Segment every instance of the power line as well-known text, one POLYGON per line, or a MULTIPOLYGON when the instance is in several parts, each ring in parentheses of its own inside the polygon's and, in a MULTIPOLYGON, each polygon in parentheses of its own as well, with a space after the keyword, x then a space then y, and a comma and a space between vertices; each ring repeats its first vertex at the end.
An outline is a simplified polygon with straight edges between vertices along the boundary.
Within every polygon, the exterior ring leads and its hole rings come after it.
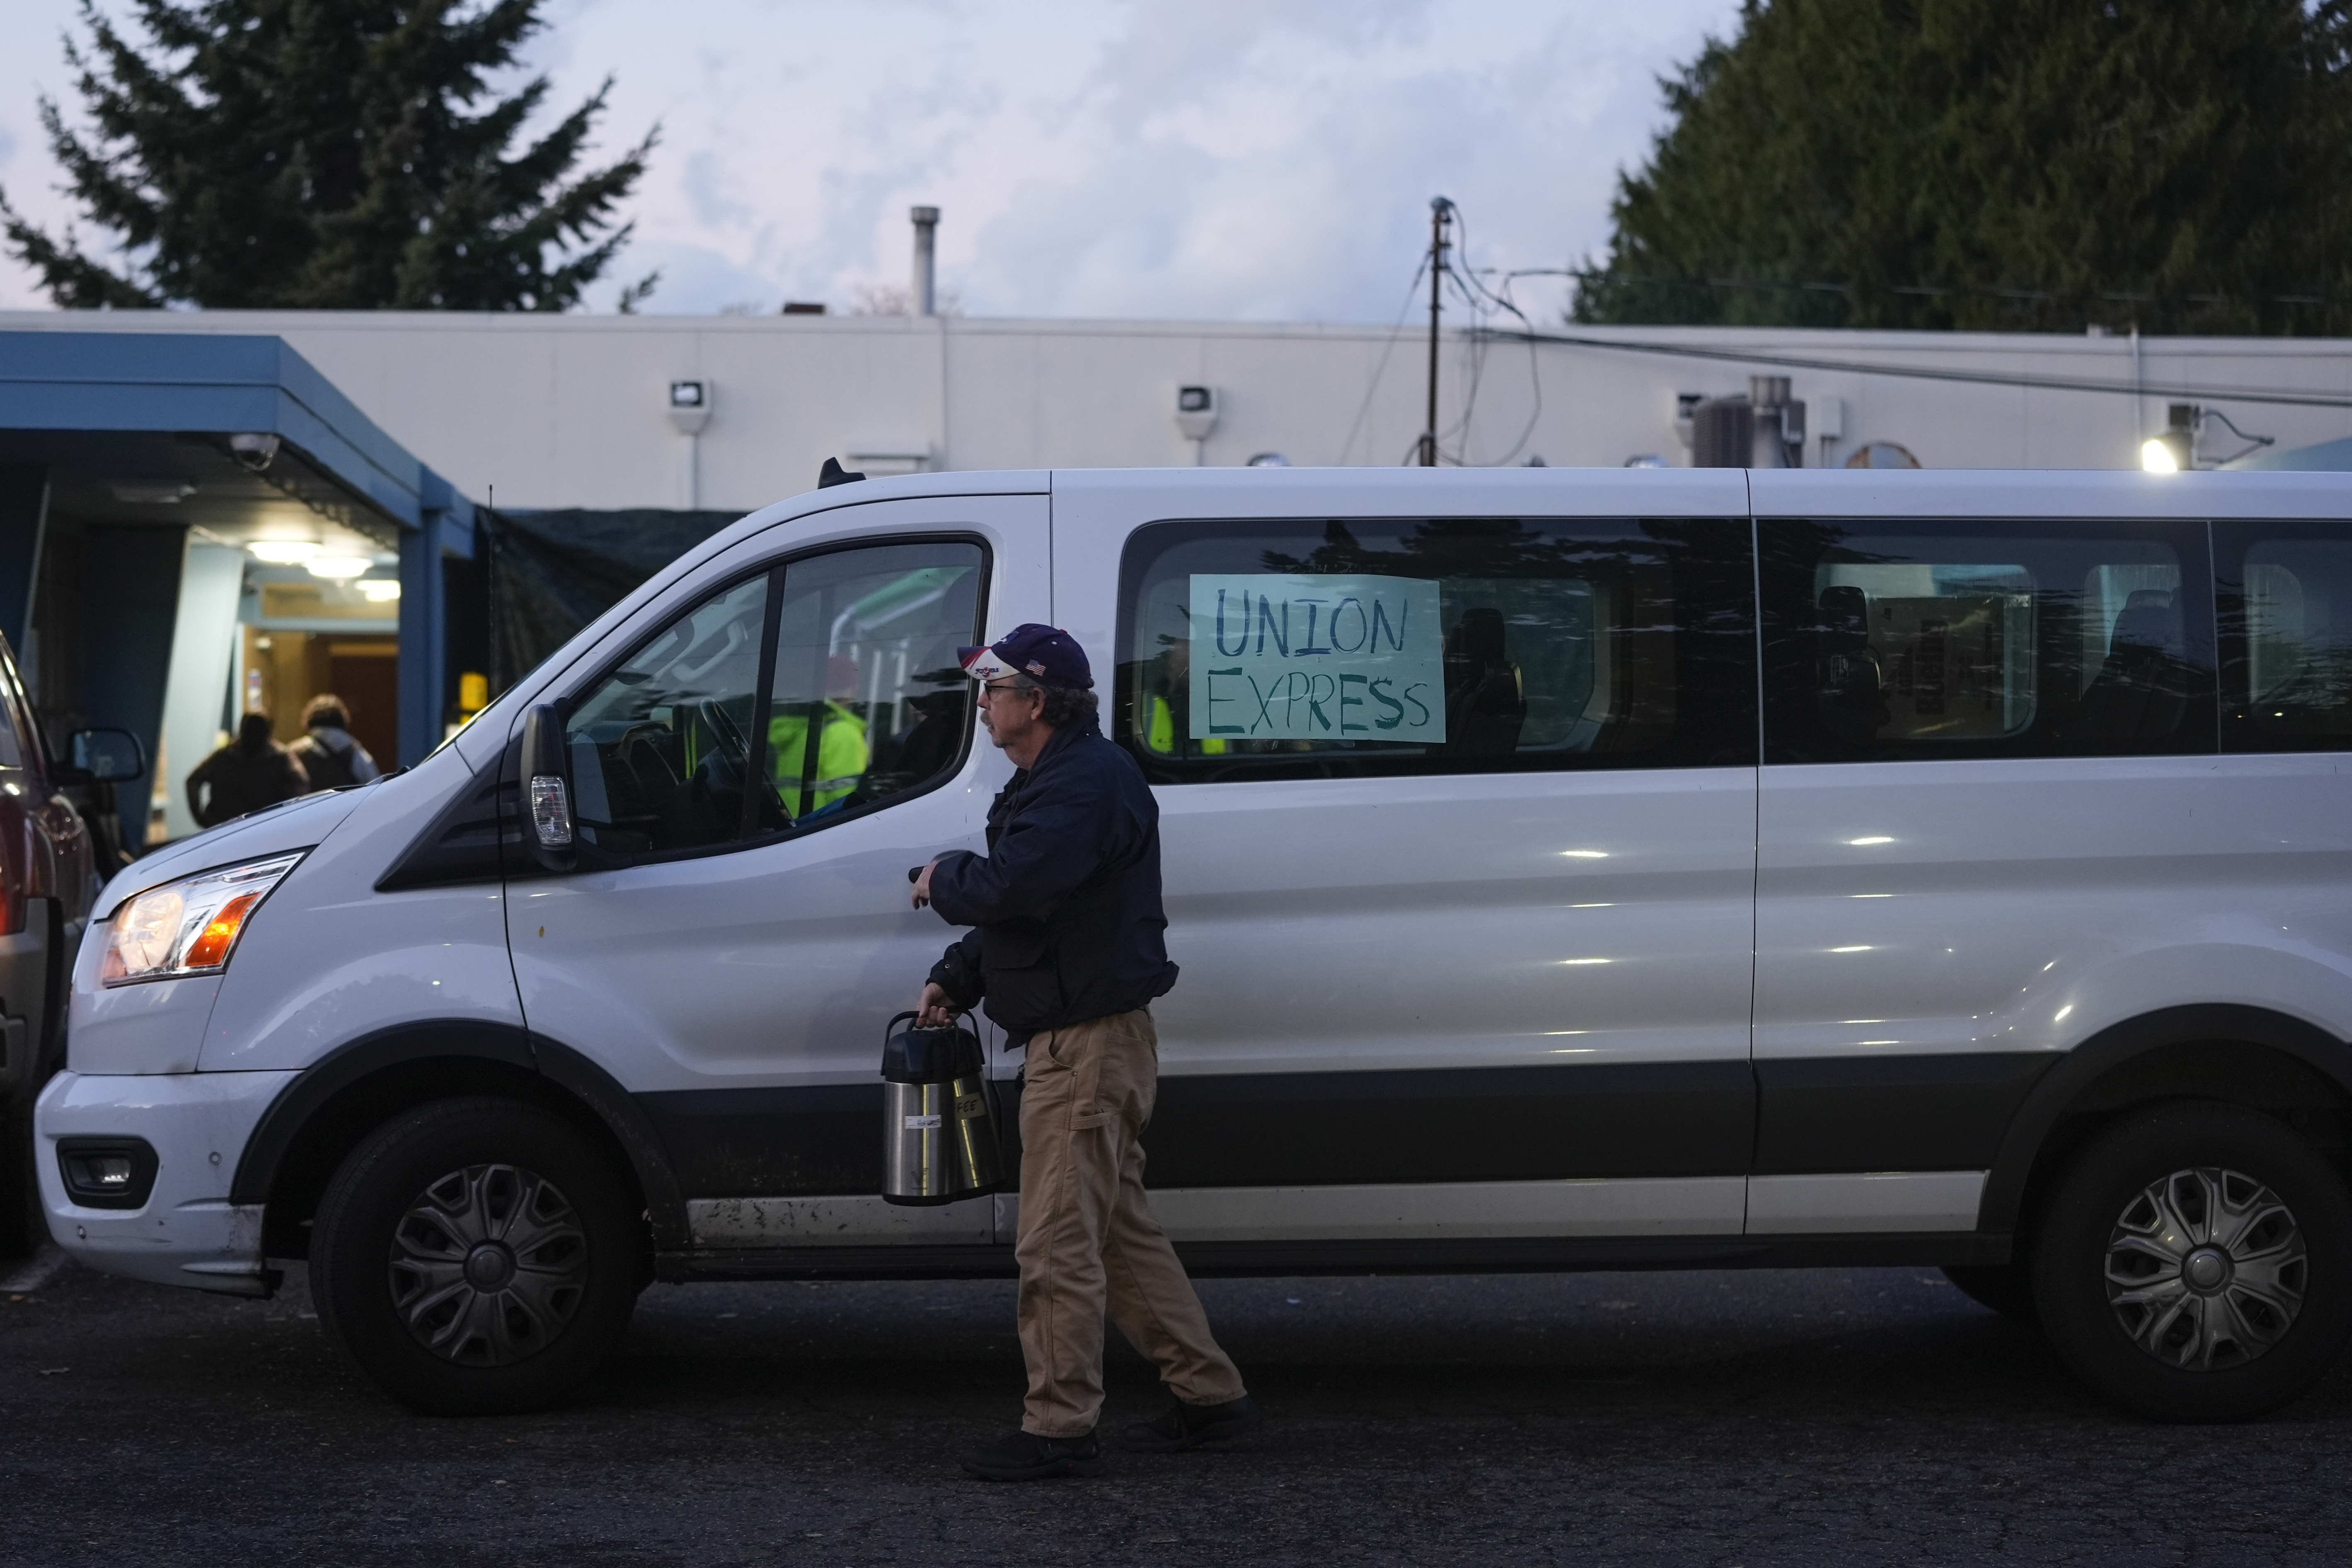
POLYGON ((2139 384, 1910 365, 1872 363, 1630 340, 1613 340, 1574 334, 1477 327, 1465 330, 1506 341, 1525 341, 1610 351, 1832 373, 2140 397, 2158 397, 2188 401, 2230 401, 2309 407, 2352 408, 2352 398, 2294 391, 2139 384))
POLYGON ((1342 466, 1346 463, 1384 372, 1385 366, 1402 329, 1403 322, 1412 309, 1422 277, 1429 264, 1425 254, 1405 292, 1404 299, 1367 386, 1367 390, 1338 460, 1342 466))
MULTIPOLYGON (((1505 294, 1497 295, 1479 279, 1478 270, 1470 267, 1468 258, 1469 242, 1466 221, 1456 204, 1453 212, 1459 229, 1457 282, 1475 315, 1489 314, 1481 300, 1517 319, 1527 331, 1534 332, 1533 323, 1508 296, 1509 274, 1505 275, 1505 294)), ((1520 436, 1495 466, 1508 464, 1523 450, 1539 424, 1543 406, 1539 354, 1530 342, 1528 363, 1530 375, 1532 410, 1520 436)), ((1460 423, 1460 464, 1467 465, 1471 422, 1477 392, 1483 379, 1484 357, 1482 345, 1473 348, 1474 358, 1469 389, 1460 423)), ((1473 336, 1471 342, 1478 345, 1481 341, 1473 336)))
POLYGON ((2197 304, 2269 303, 2324 307, 2331 302, 2326 293, 2234 295, 2213 292, 2161 292, 2088 289, 2070 290, 2036 289, 1979 285, 1871 284, 1819 280, 1780 280, 1678 274, 1622 273, 1596 268, 1517 268, 1505 277, 1540 276, 1572 278, 1580 283, 1607 282, 1722 289, 1847 295, 1890 294, 1918 298, 1983 298, 2021 302, 2065 302, 2084 300, 2129 304, 2181 302, 2197 304))

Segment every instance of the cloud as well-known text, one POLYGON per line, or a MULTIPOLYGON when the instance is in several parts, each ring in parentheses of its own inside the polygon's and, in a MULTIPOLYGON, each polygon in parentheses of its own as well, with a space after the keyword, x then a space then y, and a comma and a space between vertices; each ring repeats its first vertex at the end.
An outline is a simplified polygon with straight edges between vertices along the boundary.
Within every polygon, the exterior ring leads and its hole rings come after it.
MULTIPOLYGON (((1429 197, 1444 193, 1462 205, 1476 266, 1561 267, 1603 248, 1615 171, 1642 158, 1662 114, 1654 79, 1737 22, 1737 0, 1651 0, 1640 6, 1573 0, 550 0, 530 66, 551 75, 550 119, 615 77, 601 141, 608 158, 660 123, 663 142, 631 209, 638 237, 595 304, 656 264, 667 271, 651 310, 707 310, 750 300, 847 299, 859 285, 904 280, 911 204, 941 206, 940 276, 971 314, 1384 321, 1393 317, 1426 239, 1429 197)), ((0 67, 0 131, 24 142, 8 176, 12 199, 56 177, 33 137, 30 82, 0 67)), ((50 62, 73 0, 16 0, 0 43, 35 42, 50 62)), ((1556 313, 1565 287, 1529 279, 1520 296, 1556 313)), ((0 266, 0 305, 30 289, 0 266)), ((64 85, 61 62, 40 73, 53 92, 64 85)))

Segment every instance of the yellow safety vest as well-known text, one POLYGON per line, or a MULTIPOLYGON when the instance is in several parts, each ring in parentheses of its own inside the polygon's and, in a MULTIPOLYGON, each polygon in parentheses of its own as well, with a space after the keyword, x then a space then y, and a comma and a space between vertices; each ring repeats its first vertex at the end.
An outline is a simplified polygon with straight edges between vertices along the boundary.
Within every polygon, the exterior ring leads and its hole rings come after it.
POLYGON ((818 749, 817 773, 805 805, 802 801, 808 716, 805 707, 772 716, 769 727, 773 774, 787 810, 796 818, 846 796, 858 787, 870 761, 865 720, 837 701, 829 700, 818 749))
MULTIPOLYGON (((1151 710, 1147 739, 1148 747, 1155 753, 1172 756, 1178 750, 1171 707, 1163 696, 1154 695, 1151 699, 1151 710)), ((1221 737, 1200 741, 1197 751, 1202 755, 1224 755, 1227 751, 1227 742, 1221 737)))

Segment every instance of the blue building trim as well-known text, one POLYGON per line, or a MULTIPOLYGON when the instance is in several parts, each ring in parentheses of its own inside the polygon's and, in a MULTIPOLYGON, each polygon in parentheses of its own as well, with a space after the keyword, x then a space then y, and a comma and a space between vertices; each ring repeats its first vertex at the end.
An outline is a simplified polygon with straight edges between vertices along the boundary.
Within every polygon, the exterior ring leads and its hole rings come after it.
POLYGON ((403 762, 414 762, 440 741, 448 695, 446 595, 442 563, 446 557, 472 558, 475 540, 474 505, 381 429, 310 363, 275 335, 0 331, 0 430, 89 434, 273 434, 351 497, 398 526, 401 588, 398 720, 403 762))

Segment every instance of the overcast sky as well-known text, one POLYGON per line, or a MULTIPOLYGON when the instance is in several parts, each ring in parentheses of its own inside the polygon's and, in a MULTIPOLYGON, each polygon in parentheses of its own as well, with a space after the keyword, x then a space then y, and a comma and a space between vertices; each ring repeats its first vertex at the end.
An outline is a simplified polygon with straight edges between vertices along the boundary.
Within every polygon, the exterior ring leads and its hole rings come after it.
MULTIPOLYGON (((1425 239, 1429 197, 1448 195, 1465 216, 1474 266, 1556 268, 1604 250, 1614 174, 1642 160, 1662 117, 1655 79, 1736 25, 1738 0, 549 0, 528 64, 553 77, 552 104, 567 110, 608 73, 617 79, 601 137, 607 156, 659 124, 662 142, 631 205, 636 237, 593 306, 610 310, 619 280, 662 271, 649 310, 775 310, 787 298, 849 306, 863 286, 905 282, 910 204, 940 206, 940 282, 971 315, 1387 321, 1396 315, 1425 239)), ((57 230, 70 215, 36 117, 40 92, 76 106, 58 38, 75 23, 75 0, 7 0, 0 7, 0 184, 18 209, 57 230)), ((0 309, 45 305, 24 268, 0 259, 0 309)), ((1559 279, 1525 279, 1517 298, 1556 319, 1565 296, 1559 279)))

